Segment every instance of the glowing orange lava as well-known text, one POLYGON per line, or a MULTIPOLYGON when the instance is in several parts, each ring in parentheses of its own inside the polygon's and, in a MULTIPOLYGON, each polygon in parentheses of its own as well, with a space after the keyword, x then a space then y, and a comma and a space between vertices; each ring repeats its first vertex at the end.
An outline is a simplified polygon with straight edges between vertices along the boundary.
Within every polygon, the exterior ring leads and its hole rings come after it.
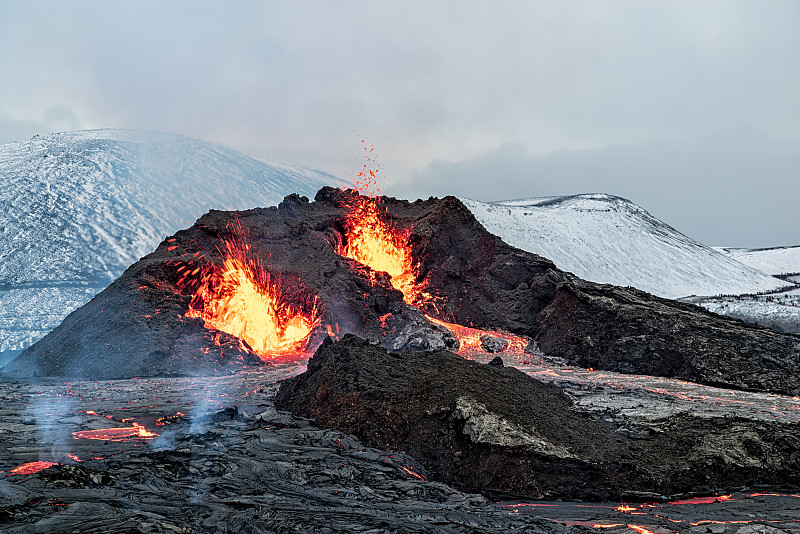
POLYGON ((392 286, 403 293, 405 302, 412 304, 419 293, 415 287, 415 277, 412 258, 407 241, 407 234, 396 229, 380 216, 380 200, 376 197, 358 195, 353 197, 346 220, 346 242, 337 253, 355 260, 377 271, 385 272, 390 274, 392 286))
POLYGON ((711 504, 719 502, 724 502, 730 500, 736 500, 731 493, 728 495, 717 496, 707 497, 698 497, 687 499, 667 502, 671 505, 698 504, 711 504))
POLYGON ((504 340, 508 346, 497 354, 505 357, 511 357, 514 363, 524 363, 532 357, 524 352, 530 341, 526 338, 506 333, 482 330, 445 322, 425 314, 428 320, 449 330, 459 341, 458 355, 468 359, 473 359, 477 356, 486 354, 481 337, 487 335, 504 340))
POLYGON ((635 511, 639 508, 628 506, 630 505, 622 504, 613 509, 622 512, 630 512, 635 511))
MULTIPOLYGON (((185 316, 202 318, 207 326, 235 336, 264 361, 303 352, 315 327, 320 323, 316 299, 307 299, 303 306, 294 305, 286 300, 280 281, 274 279, 263 267, 259 258, 254 258, 249 254, 250 246, 241 239, 233 238, 225 242, 225 258, 221 268, 210 269, 202 274, 202 280, 185 316)), ((197 275, 193 270, 190 275, 197 275)))
POLYGON ((655 533, 648 529, 640 526, 630 524, 626 525, 631 529, 642 534, 655 534, 655 533))
POLYGON ((357 261, 376 271, 385 272, 390 275, 392 286, 403 293, 405 302, 412 304, 420 295, 415 286, 415 276, 412 257, 407 233, 399 230, 389 223, 382 215, 378 184, 380 169, 373 155, 374 148, 363 141, 366 161, 356 175, 354 180, 356 193, 350 201, 345 225, 346 241, 336 252, 341 255, 357 261))
POLYGON ((26 475, 33 474, 58 464, 54 462, 44 461, 38 461, 26 463, 15 468, 8 472, 9 475, 26 475))
POLYGON ((128 441, 136 439, 152 439, 159 435, 149 431, 137 423, 133 423, 132 427, 113 428, 82 431, 76 431, 71 434, 74 439, 87 439, 109 441, 128 441))

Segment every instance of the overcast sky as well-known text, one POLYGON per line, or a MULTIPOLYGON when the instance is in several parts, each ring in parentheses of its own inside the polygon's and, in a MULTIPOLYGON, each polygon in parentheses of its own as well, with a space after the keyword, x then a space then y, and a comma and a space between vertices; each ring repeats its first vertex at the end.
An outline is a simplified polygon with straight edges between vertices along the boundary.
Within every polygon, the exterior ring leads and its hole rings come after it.
POLYGON ((385 179, 384 191, 406 197, 452 194, 487 200, 602 191, 627 197, 685 233, 710 245, 747 246, 800 245, 800 0, 695 0, 409 1, 166 2, 137 0, 128 2, 3 0, 0 4, 0 143, 40 133, 89 128, 126 128, 168 131, 226 144, 252 155, 316 167, 347 178, 357 163, 361 138, 373 145, 385 179))

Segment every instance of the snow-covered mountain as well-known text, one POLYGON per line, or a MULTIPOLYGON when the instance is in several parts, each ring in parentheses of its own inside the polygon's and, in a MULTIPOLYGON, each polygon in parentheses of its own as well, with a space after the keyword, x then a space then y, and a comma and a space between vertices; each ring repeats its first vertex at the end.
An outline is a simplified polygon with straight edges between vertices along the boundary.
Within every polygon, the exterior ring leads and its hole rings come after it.
POLYGON ((604 194, 573 195, 487 203, 468 199, 461 199, 484 226, 510 244, 553 260, 559 268, 570 271, 587 280, 624 286, 632 286, 663 297, 676 298, 694 295, 740 294, 772 290, 786 285, 786 283, 687 237, 626 199, 604 194))
POLYGON ((286 194, 295 193, 313 196, 322 185, 342 185, 339 179, 321 172, 283 164, 260 161, 226 147, 173 134, 118 130, 97 130, 44 135, 0 146, 0 352, 19 350, 45 334, 68 314, 121 274, 126 267, 153 249, 164 237, 186 227, 210 209, 241 209, 278 204, 286 194))
POLYGON ((800 273, 800 246, 793 246, 791 247, 778 247, 758 249, 731 248, 715 247, 715 249, 731 256, 731 257, 744 264, 772 275, 793 274, 800 273))

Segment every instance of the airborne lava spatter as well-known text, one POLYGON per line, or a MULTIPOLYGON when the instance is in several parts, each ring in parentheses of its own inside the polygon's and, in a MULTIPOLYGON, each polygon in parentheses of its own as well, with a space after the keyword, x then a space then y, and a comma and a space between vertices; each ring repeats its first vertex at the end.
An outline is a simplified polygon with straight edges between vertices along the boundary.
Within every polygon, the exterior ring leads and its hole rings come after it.
POLYGON ((320 323, 317 299, 313 297, 304 297, 302 303, 290 302, 286 295, 288 289, 265 269, 259 257, 250 254, 251 247, 244 237, 241 227, 238 223, 233 230, 234 236, 224 241, 223 266, 203 269, 198 268, 190 272, 191 277, 200 274, 200 281, 196 288, 186 316, 202 318, 207 328, 213 328, 240 338, 244 348, 252 351, 265 361, 301 355, 306 348, 312 332, 320 323))
POLYGON ((411 251, 408 241, 408 232, 401 231, 389 222, 383 211, 379 193, 378 181, 380 170, 373 155, 374 147, 364 145, 366 162, 356 174, 354 192, 347 207, 348 214, 345 221, 345 242, 335 251, 339 254, 359 262, 374 270, 389 273, 393 287, 402 292, 406 303, 412 304, 422 296, 416 285, 416 278, 411 251))

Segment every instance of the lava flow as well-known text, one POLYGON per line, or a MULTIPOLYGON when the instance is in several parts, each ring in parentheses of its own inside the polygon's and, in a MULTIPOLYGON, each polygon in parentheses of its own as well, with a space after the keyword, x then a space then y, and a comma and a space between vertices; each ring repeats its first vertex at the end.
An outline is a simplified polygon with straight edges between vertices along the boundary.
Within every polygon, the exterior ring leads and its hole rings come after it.
POLYGON ((58 464, 54 462, 44 461, 37 461, 23 464, 9 471, 7 476, 14 475, 26 475, 33 474, 58 464))
POLYGON ((428 315, 424 315, 428 320, 449 330, 459 341, 458 355, 468 359, 475 359, 480 356, 485 356, 487 352, 484 343, 487 337, 499 340, 501 344, 495 352, 502 352, 504 356, 511 357, 513 361, 508 363, 530 364, 532 357, 525 352, 530 340, 526 338, 512 334, 478 329, 445 322, 428 315))
POLYGON ((72 432, 72 437, 76 439, 86 439, 108 441, 130 441, 136 439, 151 439, 159 436, 157 434, 149 431, 140 425, 134 422, 132 427, 123 427, 92 430, 80 431, 72 432))
MULTIPOLYGON (((215 266, 204 270, 186 316, 203 318, 207 328, 213 328, 237 337, 245 347, 255 353, 264 361, 299 355, 306 349, 312 331, 319 323, 319 313, 316 298, 303 298, 301 303, 292 302, 286 297, 287 289, 265 269, 260 259, 249 253, 250 246, 243 237, 234 237, 225 241, 224 261, 222 267, 215 266)), ((234 235, 243 236, 240 226, 234 229, 234 235)))

